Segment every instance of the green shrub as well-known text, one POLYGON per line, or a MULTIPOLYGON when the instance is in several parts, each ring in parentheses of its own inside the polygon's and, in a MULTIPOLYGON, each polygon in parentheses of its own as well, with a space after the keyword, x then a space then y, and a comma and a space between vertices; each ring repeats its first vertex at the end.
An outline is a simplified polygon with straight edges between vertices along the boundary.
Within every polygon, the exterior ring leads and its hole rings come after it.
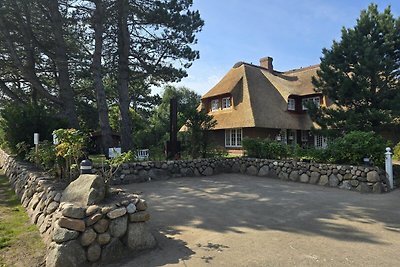
POLYGON ((300 158, 303 160, 312 161, 310 162, 327 163, 334 163, 329 147, 324 149, 310 147, 308 148, 302 149, 302 152, 300 158))
POLYGON ((25 156, 27 160, 36 164, 43 168, 44 170, 53 171, 55 167, 57 159, 55 156, 55 147, 51 142, 47 141, 44 141, 39 143, 38 147, 38 151, 36 152, 35 148, 31 148, 30 152, 25 156))
POLYGON ((364 163, 362 158, 369 157, 375 165, 382 166, 384 163, 384 156, 385 148, 389 145, 381 136, 371 132, 354 131, 335 139, 330 142, 328 147, 325 149, 308 148, 303 150, 302 158, 308 160, 316 162, 324 163, 347 164, 359 165, 364 163))
POLYGON ((258 138, 244 138, 242 141, 242 145, 244 150, 246 151, 246 155, 250 157, 260 158, 262 149, 261 148, 261 144, 262 140, 258 138))
POLYGON ((363 163, 363 157, 369 157, 373 161, 375 165, 383 166, 385 158, 385 148, 390 145, 390 144, 379 135, 372 132, 353 131, 341 137, 336 139, 329 145, 329 147, 325 153, 328 153, 334 163, 345 164, 352 164, 357 165, 363 163))
MULTIPOLYGON (((384 163, 384 157, 385 148, 390 145, 380 135, 370 132, 354 131, 345 135, 330 142, 328 147, 324 149, 309 148, 303 149, 297 146, 292 146, 288 145, 268 139, 260 139, 244 138, 243 143, 243 147, 249 157, 272 159, 293 158, 307 160, 315 162, 325 163, 352 164, 356 165, 363 164, 363 157, 369 157, 375 165, 382 166, 384 163)), ((397 146, 398 155, 400 153, 400 145, 397 146)))
MULTIPOLYGON (((47 107, 40 105, 35 105, 29 104, 20 106, 14 103, 10 103, 0 108, 0 115, 1 118, 0 123, 1 132, 0 136, 1 142, 7 144, 11 152, 16 153, 17 151, 17 144, 23 142, 31 147, 33 144, 33 134, 38 132, 41 140, 52 140, 52 133, 54 129, 60 128, 64 127, 66 123, 55 116, 55 112, 47 107)), ((25 154, 20 156, 25 156, 25 154)))
POLYGON ((103 165, 101 172, 101 174, 106 184, 109 185, 109 184, 111 180, 118 171, 122 165, 122 164, 126 163, 133 162, 136 160, 136 155, 133 151, 129 151, 122 154, 114 158, 107 160, 106 161, 106 162, 109 167, 110 168, 107 168, 103 165))
POLYGON ((20 159, 25 159, 25 157, 29 152, 31 150, 32 146, 23 141, 19 143, 15 146, 16 157, 20 159))
POLYGON ((275 159, 274 158, 282 159, 285 158, 289 156, 289 146, 280 142, 274 141, 272 141, 268 139, 267 139, 264 141, 263 150, 265 153, 266 151, 265 158, 275 159))
POLYGON ((244 138, 242 142, 243 147, 246 151, 246 155, 250 157, 270 159, 280 159, 285 158, 289 155, 290 147, 287 145, 270 139, 250 138, 244 138))
POLYGON ((72 176, 71 167, 74 165, 78 166, 81 158, 85 156, 84 150, 87 144, 87 136, 79 130, 73 129, 58 129, 53 132, 56 136, 58 140, 58 144, 55 147, 55 155, 63 159, 64 161, 65 168, 63 171, 62 176, 71 179, 76 178, 72 176))
POLYGON ((132 151, 127 151, 129 152, 122 153, 118 156, 106 161, 110 166, 119 166, 125 163, 133 162, 136 160, 136 156, 134 152, 132 151))
POLYGON ((400 141, 394 148, 393 154, 393 158, 397 160, 400 160, 400 141))
POLYGON ((59 129, 54 131, 54 134, 57 136, 58 142, 55 149, 56 155, 68 160, 72 163, 78 164, 80 158, 84 156, 84 149, 86 145, 87 141, 87 136, 79 130, 73 129, 59 129))
POLYGON ((149 159, 153 161, 160 161, 165 160, 166 157, 165 156, 164 147, 160 145, 149 146, 149 159))

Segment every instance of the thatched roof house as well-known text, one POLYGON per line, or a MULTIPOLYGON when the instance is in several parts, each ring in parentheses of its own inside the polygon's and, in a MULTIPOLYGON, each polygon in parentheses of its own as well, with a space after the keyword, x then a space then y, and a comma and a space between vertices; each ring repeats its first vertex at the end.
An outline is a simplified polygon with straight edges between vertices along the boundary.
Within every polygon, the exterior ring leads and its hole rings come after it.
POLYGON ((202 97, 202 105, 214 118, 218 122, 212 133, 212 137, 216 143, 229 149, 241 149, 241 140, 244 136, 255 137, 268 137, 288 143, 297 143, 301 145, 310 145, 325 146, 325 140, 321 137, 314 137, 309 130, 314 125, 306 112, 305 102, 312 101, 318 105, 326 105, 326 98, 319 93, 315 92, 312 82, 312 77, 316 75, 319 65, 283 72, 275 71, 272 65, 272 58, 268 57, 260 60, 260 66, 250 64, 242 62, 236 63, 222 79, 202 97))

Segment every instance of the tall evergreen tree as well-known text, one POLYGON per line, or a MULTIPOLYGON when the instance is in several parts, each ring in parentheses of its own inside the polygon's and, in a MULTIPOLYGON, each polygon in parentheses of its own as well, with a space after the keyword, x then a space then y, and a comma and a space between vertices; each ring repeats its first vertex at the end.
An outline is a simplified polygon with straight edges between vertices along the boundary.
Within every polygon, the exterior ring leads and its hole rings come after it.
POLYGON ((2 0, 0 4, 0 101, 12 100, 20 105, 36 103, 53 107, 57 114, 67 119, 70 127, 78 128, 78 120, 83 128, 95 129, 99 126, 105 138, 103 146, 108 148, 110 141, 110 130, 107 113, 109 104, 118 104, 120 109, 122 146, 124 152, 132 148, 132 132, 135 128, 130 117, 130 109, 135 109, 138 114, 151 110, 157 98, 151 97, 149 88, 153 85, 158 86, 167 82, 175 82, 186 76, 186 70, 200 54, 190 46, 196 43, 196 33, 201 30, 203 24, 198 11, 192 10, 192 0, 51 0, 2 0), (94 118, 97 106, 98 121, 94 118))
POLYGON ((399 107, 400 95, 400 18, 394 18, 389 6, 380 14, 377 5, 371 4, 367 10, 363 10, 354 28, 343 28, 340 42, 334 41, 331 49, 323 49, 323 54, 318 75, 313 81, 317 91, 327 96, 334 104, 327 108, 316 109, 315 107, 310 109, 311 118, 320 125, 322 129, 335 134, 340 134, 354 130, 380 131, 383 127, 392 126, 399 122, 400 111, 399 107))
POLYGON ((197 42, 195 35, 203 27, 203 22, 198 11, 191 10, 193 0, 164 0, 160 1, 144 0, 117 0, 115 10, 118 15, 115 16, 117 28, 111 26, 108 37, 109 43, 109 64, 119 71, 116 75, 118 82, 119 102, 121 118, 121 130, 122 150, 126 151, 132 148, 132 130, 134 126, 130 124, 129 109, 133 100, 130 96, 128 84, 139 84, 143 83, 156 85, 167 82, 176 82, 186 76, 186 68, 190 67, 192 62, 199 58, 199 52, 192 49, 191 45, 197 42), (115 52, 117 52, 118 60, 115 60, 115 52), (113 47, 117 39, 117 48, 113 47))
POLYGON ((176 98, 178 103, 178 109, 177 128, 180 129, 187 121, 189 117, 193 116, 192 113, 197 112, 196 109, 200 103, 200 95, 186 87, 181 87, 177 88, 169 85, 164 87, 164 91, 162 95, 162 98, 160 103, 154 111, 152 115, 149 119, 148 126, 149 126, 147 130, 145 128, 147 143, 150 145, 156 145, 161 146, 169 139, 169 135, 168 128, 169 130, 170 112, 170 101, 172 98, 176 98))

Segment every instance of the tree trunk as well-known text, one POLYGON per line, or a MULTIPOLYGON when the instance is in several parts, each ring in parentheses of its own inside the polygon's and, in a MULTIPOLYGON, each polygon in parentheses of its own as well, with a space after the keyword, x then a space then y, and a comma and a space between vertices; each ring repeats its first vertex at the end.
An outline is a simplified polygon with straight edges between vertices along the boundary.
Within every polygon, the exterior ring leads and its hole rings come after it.
POLYGON ((96 91, 97 105, 99 120, 102 138, 102 150, 105 155, 108 156, 108 148, 112 147, 112 132, 109 121, 107 101, 106 100, 106 95, 102 78, 102 72, 101 74, 102 66, 101 61, 102 57, 103 43, 103 32, 104 30, 103 25, 104 9, 104 5, 102 0, 95 0, 96 8, 94 14, 95 47, 92 66, 93 72, 93 76, 94 86, 96 91))
POLYGON ((58 70, 59 78, 60 98, 65 112, 65 116, 68 121, 70 127, 78 129, 79 125, 77 113, 75 108, 75 104, 74 93, 72 89, 69 74, 69 70, 67 52, 66 43, 63 34, 63 23, 61 14, 59 10, 59 5, 58 0, 48 0, 48 6, 51 18, 51 26, 54 34, 55 48, 55 62, 58 70))
POLYGON ((132 124, 129 111, 130 101, 128 89, 129 75, 129 43, 130 39, 129 35, 127 22, 128 18, 128 10, 129 4, 128 0, 118 0, 118 70, 118 83, 119 105, 121 117, 121 125, 120 129, 121 139, 121 147, 123 152, 126 152, 132 149, 132 124))

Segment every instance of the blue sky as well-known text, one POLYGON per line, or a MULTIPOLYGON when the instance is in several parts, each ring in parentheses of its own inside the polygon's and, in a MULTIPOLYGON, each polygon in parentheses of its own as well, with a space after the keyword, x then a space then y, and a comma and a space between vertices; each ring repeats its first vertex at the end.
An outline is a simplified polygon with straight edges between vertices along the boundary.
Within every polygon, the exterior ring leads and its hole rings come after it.
MULTIPOLYGON (((205 23, 203 30, 198 35, 198 44, 194 46, 200 53, 200 59, 194 62, 192 67, 188 71, 188 76, 181 81, 177 86, 186 86, 194 90, 199 94, 203 94, 213 87, 236 62, 241 61, 258 64, 261 57, 272 56, 274 68, 281 71, 318 64, 320 60, 322 48, 331 46, 333 40, 340 38, 341 27, 353 27, 362 9, 366 9, 371 2, 359 0, 232 0, 194 0, 194 9, 198 9, 205 23)), ((400 0, 384 1, 374 1, 381 11, 390 4, 393 12, 396 17, 400 16, 400 0)))

